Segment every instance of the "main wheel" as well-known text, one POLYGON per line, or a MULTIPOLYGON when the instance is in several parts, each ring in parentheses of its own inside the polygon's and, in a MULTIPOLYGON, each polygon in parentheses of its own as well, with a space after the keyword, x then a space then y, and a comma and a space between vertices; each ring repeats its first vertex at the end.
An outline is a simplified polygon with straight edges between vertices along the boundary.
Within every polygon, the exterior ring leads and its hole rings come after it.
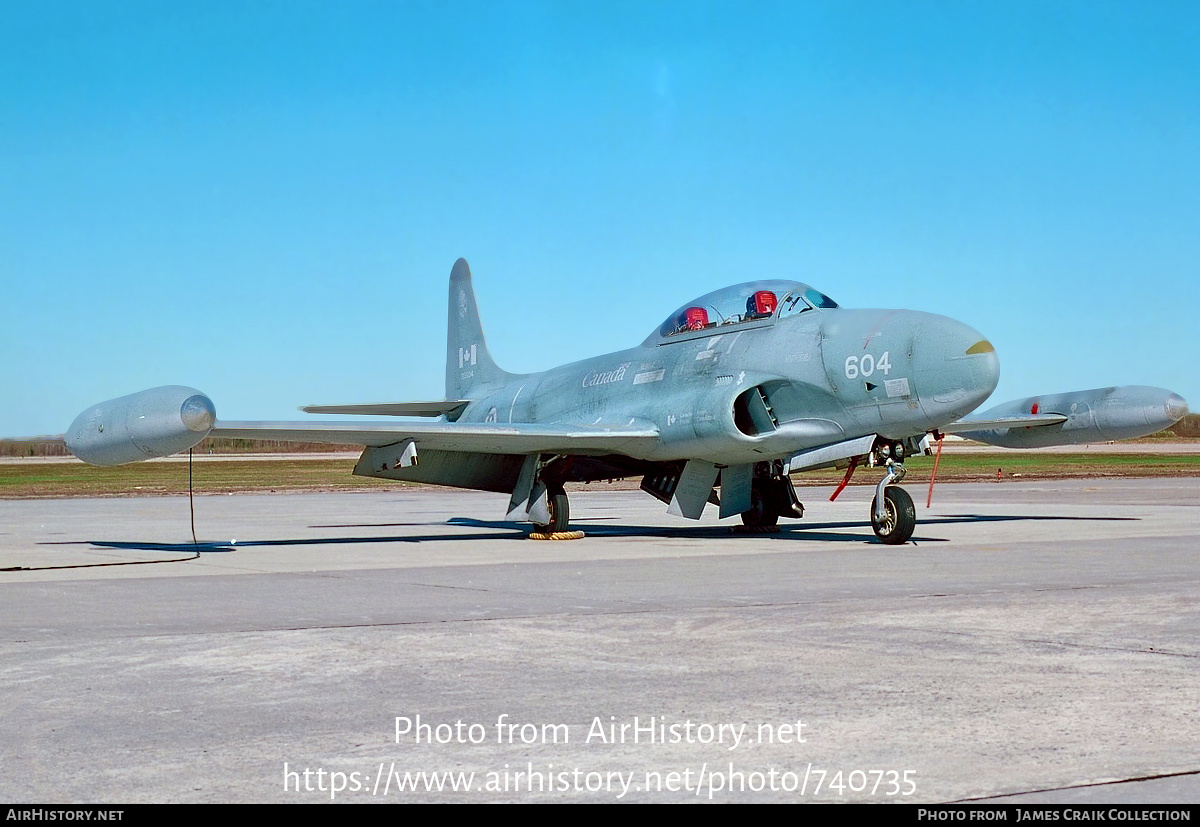
POLYGON ((567 495, 561 485, 548 486, 547 494, 550 522, 544 525, 535 525, 540 533, 549 533, 564 532, 568 530, 569 518, 569 503, 567 495))
POLYGON ((751 509, 741 513, 742 523, 747 526, 758 527, 777 526, 780 514, 775 510, 773 500, 765 494, 764 488, 760 485, 754 484, 751 491, 751 509))
POLYGON ((882 543, 892 545, 902 544, 909 540, 915 529, 916 520, 914 503, 904 489, 890 485, 884 492, 886 513, 883 522, 878 522, 875 516, 875 507, 877 498, 873 498, 871 506, 871 521, 875 533, 882 543))

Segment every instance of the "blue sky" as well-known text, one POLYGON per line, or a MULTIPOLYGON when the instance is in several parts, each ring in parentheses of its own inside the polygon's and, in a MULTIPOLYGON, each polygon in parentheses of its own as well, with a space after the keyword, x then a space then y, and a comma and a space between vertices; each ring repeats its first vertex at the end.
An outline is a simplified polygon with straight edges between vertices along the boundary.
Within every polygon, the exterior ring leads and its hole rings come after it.
POLYGON ((161 384, 191 384, 211 395, 223 419, 297 419, 296 405, 440 398, 443 394, 446 278, 457 256, 469 259, 492 355, 509 371, 533 371, 635 344, 687 299, 729 283, 772 277, 808 281, 846 306, 915 308, 968 321, 996 343, 1003 373, 995 400, 1123 383, 1168 386, 1200 406, 1193 334, 1200 290, 1200 8, 1192 3, 938 2, 501 2, 31 2, 7 0, 0 33, 0 436, 60 432, 88 404, 161 384))

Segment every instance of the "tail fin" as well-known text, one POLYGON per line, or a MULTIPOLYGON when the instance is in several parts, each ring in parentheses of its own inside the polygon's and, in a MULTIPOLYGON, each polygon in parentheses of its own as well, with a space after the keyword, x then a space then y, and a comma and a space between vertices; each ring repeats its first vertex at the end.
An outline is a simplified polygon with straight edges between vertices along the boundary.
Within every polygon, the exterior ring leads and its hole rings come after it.
POLYGON ((512 376, 496 366, 486 346, 473 290, 469 267, 465 259, 461 258, 454 263, 449 282, 448 329, 446 375, 446 399, 469 399, 471 390, 479 386, 500 383, 512 376))

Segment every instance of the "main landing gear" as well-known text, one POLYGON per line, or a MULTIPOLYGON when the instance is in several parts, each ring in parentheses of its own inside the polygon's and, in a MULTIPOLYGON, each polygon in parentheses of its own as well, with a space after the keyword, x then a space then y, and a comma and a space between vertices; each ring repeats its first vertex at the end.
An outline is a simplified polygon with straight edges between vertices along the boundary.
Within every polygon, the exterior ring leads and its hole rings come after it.
POLYGON ((747 527, 765 530, 777 528, 780 517, 801 518, 804 512, 803 506, 799 501, 789 477, 784 473, 782 463, 777 461, 760 463, 756 466, 751 488, 751 509, 741 513, 742 523, 747 527))
POLYGON ((545 534, 551 534, 568 531, 569 517, 569 504, 568 497, 561 483, 547 483, 547 505, 549 513, 549 521, 545 524, 534 522, 535 528, 538 533, 545 534))
POLYGON ((905 490, 895 486, 904 478, 905 470, 903 463, 904 445, 898 442, 876 444, 870 457, 872 465, 885 465, 887 470, 877 486, 876 493, 871 506, 871 521, 874 532, 882 543, 890 545, 899 545, 909 541, 915 529, 916 521, 915 505, 905 490))
POLYGON ((509 504, 508 519, 532 521, 534 530, 528 537, 539 540, 569 540, 583 538, 583 532, 569 530, 570 511, 568 497, 564 488, 564 481, 570 477, 565 468, 558 464, 562 458, 537 455, 528 455, 521 469, 509 504))

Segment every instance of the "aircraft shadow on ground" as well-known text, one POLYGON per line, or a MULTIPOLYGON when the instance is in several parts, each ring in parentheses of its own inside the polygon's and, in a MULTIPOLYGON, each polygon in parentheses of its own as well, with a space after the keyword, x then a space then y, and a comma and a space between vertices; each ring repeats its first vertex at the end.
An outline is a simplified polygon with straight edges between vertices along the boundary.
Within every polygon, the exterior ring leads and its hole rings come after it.
MULTIPOLYGON (((572 527, 582 530, 590 537, 634 537, 712 539, 764 538, 790 540, 812 540, 842 542, 877 542, 869 524, 859 521, 782 523, 778 532, 743 532, 735 525, 695 526, 594 525, 591 520, 587 518, 572 522, 572 527), (841 529, 862 529, 863 533, 831 533, 841 529)), ((924 537, 920 535, 923 527, 964 523, 1043 521, 1093 522, 1136 521, 1134 517, 1099 517, 992 515, 964 514, 937 517, 919 520, 913 542, 944 542, 944 538, 924 537)), ((529 531, 526 524, 481 520, 460 517, 450 519, 449 524, 483 528, 510 528, 525 532, 529 531)), ((616 518, 604 517, 595 521, 608 521, 616 518)))
MULTIPOLYGON (((523 539, 526 532, 522 531, 518 534, 512 532, 455 536, 449 535, 345 537, 251 540, 241 540, 226 542, 204 542, 197 544, 186 542, 173 544, 149 542, 96 540, 46 543, 40 545, 81 546, 109 549, 187 553, 224 553, 237 551, 241 549, 258 548, 394 543, 416 543, 437 540, 467 540, 471 541, 523 539)), ((505 527, 516 529, 519 524, 505 524, 505 527)))
MULTIPOLYGON (((456 516, 447 521, 448 525, 488 531, 459 534, 431 534, 250 540, 239 540, 227 542, 169 543, 116 540, 60 541, 38 544, 50 546, 74 546, 89 545, 95 548, 176 553, 227 553, 243 549, 261 549, 329 545, 384 544, 395 543, 509 541, 526 539, 530 529, 528 524, 503 521, 488 521, 456 516)), ((612 517, 577 520, 573 525, 592 538, 619 537, 737 540, 747 538, 855 543, 877 542, 869 526, 859 521, 784 524, 774 533, 741 532, 729 525, 701 526, 648 526, 611 523, 612 517), (843 529, 860 529, 853 533, 843 533, 843 529)), ((955 524, 1023 522, 1114 522, 1137 521, 1134 517, 1035 516, 962 514, 920 519, 913 542, 947 542, 944 538, 922 536, 930 527, 955 524)), ((397 523, 393 524, 352 524, 332 526, 311 526, 317 528, 389 527, 431 525, 427 523, 397 523)))

